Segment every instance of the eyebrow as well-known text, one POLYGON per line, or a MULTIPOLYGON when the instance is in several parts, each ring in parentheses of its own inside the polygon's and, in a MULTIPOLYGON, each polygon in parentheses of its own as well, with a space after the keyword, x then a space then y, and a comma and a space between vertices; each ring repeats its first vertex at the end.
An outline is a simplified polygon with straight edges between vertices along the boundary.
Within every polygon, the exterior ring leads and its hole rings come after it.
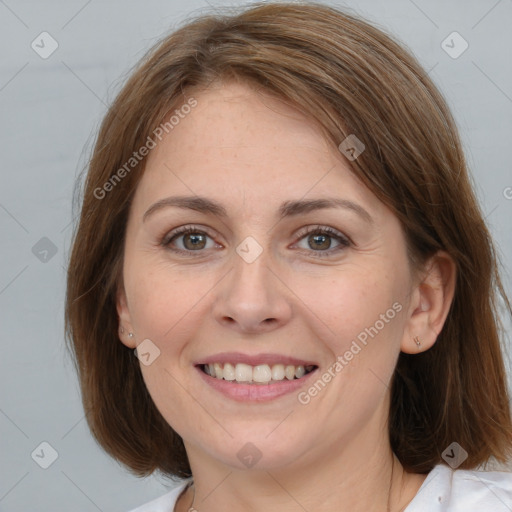
MULTIPOLYGON (((370 224, 375 223, 370 214, 360 205, 349 200, 338 198, 318 198, 320 199, 286 201, 282 203, 278 211, 279 218, 292 217, 318 210, 333 208, 341 208, 350 210, 356 213, 365 221, 370 224)), ((150 206, 143 216, 143 223, 156 212, 162 209, 170 207, 177 207, 183 209, 188 209, 207 214, 211 214, 221 218, 225 218, 229 215, 223 205, 206 197, 196 196, 172 196, 160 200, 150 206)))

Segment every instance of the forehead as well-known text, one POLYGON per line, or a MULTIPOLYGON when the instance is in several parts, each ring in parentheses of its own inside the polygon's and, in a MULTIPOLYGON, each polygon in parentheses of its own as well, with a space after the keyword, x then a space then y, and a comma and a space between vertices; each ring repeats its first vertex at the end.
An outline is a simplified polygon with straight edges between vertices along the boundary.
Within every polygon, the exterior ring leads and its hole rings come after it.
POLYGON ((211 89, 199 92, 194 97, 198 105, 179 122, 151 154, 149 160, 169 157, 172 153, 181 160, 193 161, 197 159, 202 161, 210 156, 223 157, 233 161, 239 159, 257 165, 268 158, 290 159, 292 151, 298 150, 302 153, 315 151, 329 157, 330 151, 316 124, 297 110, 287 105, 283 101, 248 86, 236 83, 218 84, 211 89))
POLYGON ((197 102, 194 108, 180 111, 180 104, 176 105, 171 113, 182 114, 174 119, 176 123, 148 155, 144 175, 138 187, 135 202, 141 206, 161 198, 167 193, 194 194, 221 199, 229 195, 259 202, 262 208, 269 207, 272 198, 298 199, 310 194, 317 196, 328 193, 348 194, 377 205, 378 201, 354 176, 347 162, 333 146, 328 143, 316 122, 278 99, 248 86, 236 83, 216 84, 210 89, 187 94, 197 102))

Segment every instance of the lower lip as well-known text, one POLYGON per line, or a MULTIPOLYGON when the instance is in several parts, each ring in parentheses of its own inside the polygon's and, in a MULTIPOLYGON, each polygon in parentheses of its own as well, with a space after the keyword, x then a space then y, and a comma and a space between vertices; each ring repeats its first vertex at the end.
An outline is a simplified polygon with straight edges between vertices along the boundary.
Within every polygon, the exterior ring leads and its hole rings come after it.
POLYGON ((289 380, 285 379, 281 381, 270 384, 243 384, 236 381, 228 381, 209 376, 198 367, 196 368, 202 379, 210 386, 231 399, 242 402, 260 402, 269 401, 298 390, 302 387, 309 381, 311 376, 317 372, 318 368, 298 379, 289 380))

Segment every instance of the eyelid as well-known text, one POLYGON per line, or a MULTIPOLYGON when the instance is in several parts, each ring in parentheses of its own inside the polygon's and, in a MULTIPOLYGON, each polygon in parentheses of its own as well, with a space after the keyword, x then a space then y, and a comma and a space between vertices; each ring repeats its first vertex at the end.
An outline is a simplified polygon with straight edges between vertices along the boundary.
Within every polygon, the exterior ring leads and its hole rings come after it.
POLYGON ((166 245, 170 243, 172 239, 181 235, 186 234, 191 232, 198 233, 203 233, 213 239, 214 237, 208 228, 203 227, 198 225, 191 224, 189 225, 184 225, 176 228, 164 235, 162 240, 161 245, 166 245))
POLYGON ((196 225, 184 225, 174 229, 162 237, 160 244, 165 249, 173 253, 190 257, 202 257, 206 251, 204 250, 196 250, 198 251, 179 249, 181 248, 171 247, 171 242, 176 239, 177 239, 186 234, 193 233, 199 233, 205 235, 213 241, 216 246, 220 244, 215 241, 215 237, 208 228, 203 227, 196 225))
POLYGON ((340 238, 348 243, 352 243, 351 239, 343 233, 329 226, 325 226, 317 224, 313 225, 307 226, 298 231, 295 236, 300 239, 309 234, 319 232, 327 234, 336 237, 340 238))
POLYGON ((299 231, 295 236, 297 240, 293 245, 298 243, 308 235, 316 233, 323 234, 331 238, 336 238, 340 244, 336 247, 321 251, 298 249, 300 252, 307 253, 307 255, 312 255, 317 258, 327 258, 348 248, 354 245, 350 237, 335 229, 329 226, 315 225, 307 226, 299 231))

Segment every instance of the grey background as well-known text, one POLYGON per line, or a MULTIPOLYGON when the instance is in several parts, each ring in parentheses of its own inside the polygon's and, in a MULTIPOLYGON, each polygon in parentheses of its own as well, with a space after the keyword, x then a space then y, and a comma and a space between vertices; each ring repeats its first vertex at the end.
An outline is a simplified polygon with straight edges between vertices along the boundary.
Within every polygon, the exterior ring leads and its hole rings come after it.
MULTIPOLYGON (((72 229, 71 199, 75 177, 86 161, 94 133, 127 72, 151 45, 192 12, 209 8, 202 0, 152 0, 143 2, 114 0, 31 1, 0 0, 0 129, 1 153, 0 224, 1 228, 0 303, 1 350, 0 365, 0 512, 77 510, 123 512, 168 491, 161 478, 137 479, 103 453, 87 429, 74 370, 64 350, 63 331, 63 304, 65 289, 65 271, 72 229), (57 51, 44 60, 30 47, 33 40, 45 30, 59 43, 57 51), (45 471, 31 457, 31 453, 45 440, 58 452, 58 459, 45 471)), ((512 72, 510 63, 512 0, 433 1, 419 0, 362 0, 335 4, 344 5, 390 31, 410 47, 447 98, 458 123, 481 202, 506 268, 505 283, 511 293, 512 243, 511 216, 512 178, 510 151, 512 136, 512 72), (470 44, 467 50, 455 60, 446 53, 440 43, 455 30, 470 44)))

